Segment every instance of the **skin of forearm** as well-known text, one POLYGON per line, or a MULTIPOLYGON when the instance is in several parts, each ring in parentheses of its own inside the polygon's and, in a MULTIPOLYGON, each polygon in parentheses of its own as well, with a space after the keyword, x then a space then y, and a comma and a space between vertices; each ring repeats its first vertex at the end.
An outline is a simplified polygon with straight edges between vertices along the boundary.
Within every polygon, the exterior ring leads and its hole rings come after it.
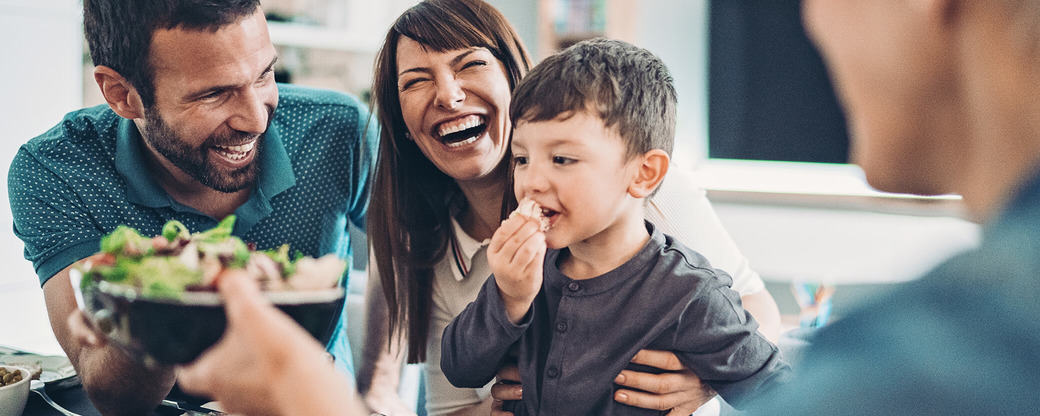
POLYGON ((531 302, 526 302, 522 300, 512 301, 514 300, 505 300, 506 312, 508 318, 513 325, 518 325, 524 318, 531 307, 531 302))
POLYGON ((366 289, 365 316, 365 335, 362 350, 362 358, 358 366, 357 377, 357 384, 358 390, 362 395, 366 394, 372 389, 388 389, 396 393, 403 364, 403 356, 399 354, 400 343, 395 341, 393 345, 388 344, 388 314, 386 302, 377 276, 369 276, 366 289))
POLYGON ((133 363, 121 352, 109 346, 99 348, 81 349, 78 359, 77 371, 91 401, 101 414, 108 416, 133 415, 143 415, 154 409, 171 390, 175 382, 175 375, 171 367, 163 367, 152 370, 146 369, 133 363))
POLYGON ((763 289, 762 290, 741 297, 743 306, 759 324, 759 331, 766 339, 775 344, 778 342, 781 331, 781 326, 779 310, 774 300, 767 290, 763 289))
POLYGON ((171 389, 175 381, 175 375, 171 367, 147 369, 131 360, 127 355, 111 344, 88 345, 73 335, 70 325, 70 318, 76 311, 76 305, 66 269, 48 280, 42 287, 52 328, 56 338, 76 370, 89 397, 97 409, 104 415, 140 415, 154 409, 171 389))
POLYGON ((276 379, 280 380, 271 393, 276 415, 288 416, 301 415, 327 416, 340 415, 365 415, 354 393, 354 386, 332 366, 311 358, 319 355, 302 354, 297 356, 284 357, 284 361, 291 363, 282 367, 285 371, 276 379), (306 368, 312 371, 299 371, 306 368))

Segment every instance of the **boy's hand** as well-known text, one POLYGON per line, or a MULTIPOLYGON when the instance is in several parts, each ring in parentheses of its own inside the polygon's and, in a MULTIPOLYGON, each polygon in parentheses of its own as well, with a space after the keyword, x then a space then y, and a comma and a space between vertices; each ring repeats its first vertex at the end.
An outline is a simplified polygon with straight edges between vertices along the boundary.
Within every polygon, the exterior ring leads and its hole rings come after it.
POLYGON ((542 286, 542 268, 546 247, 545 236, 539 221, 521 216, 513 216, 504 221, 492 237, 487 253, 489 265, 494 275, 511 322, 519 323, 526 314, 542 286))

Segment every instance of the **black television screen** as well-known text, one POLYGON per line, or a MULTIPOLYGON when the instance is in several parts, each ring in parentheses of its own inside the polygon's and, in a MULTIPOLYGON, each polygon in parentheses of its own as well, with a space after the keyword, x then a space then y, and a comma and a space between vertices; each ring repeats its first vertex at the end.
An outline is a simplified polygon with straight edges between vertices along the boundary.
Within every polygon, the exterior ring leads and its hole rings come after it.
POLYGON ((799 0, 711 0, 709 16, 708 156, 712 158, 833 163, 848 163, 848 137, 844 117, 818 52, 808 39, 802 24, 799 0))

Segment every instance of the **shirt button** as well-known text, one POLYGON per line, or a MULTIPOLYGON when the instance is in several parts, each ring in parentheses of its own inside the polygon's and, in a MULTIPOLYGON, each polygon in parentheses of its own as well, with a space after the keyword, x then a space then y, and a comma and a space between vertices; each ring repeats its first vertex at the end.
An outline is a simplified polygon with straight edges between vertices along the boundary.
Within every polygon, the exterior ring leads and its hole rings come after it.
POLYGON ((556 323, 556 329, 557 331, 562 333, 567 331, 568 327, 567 323, 562 321, 560 321, 556 323))
POLYGON ((546 376, 549 378, 555 378, 559 376, 560 374, 560 370, 555 366, 551 366, 547 369, 546 376))
POLYGON ((575 292, 579 290, 580 290, 581 286, 578 283, 574 282, 570 282, 567 287, 569 291, 575 292))

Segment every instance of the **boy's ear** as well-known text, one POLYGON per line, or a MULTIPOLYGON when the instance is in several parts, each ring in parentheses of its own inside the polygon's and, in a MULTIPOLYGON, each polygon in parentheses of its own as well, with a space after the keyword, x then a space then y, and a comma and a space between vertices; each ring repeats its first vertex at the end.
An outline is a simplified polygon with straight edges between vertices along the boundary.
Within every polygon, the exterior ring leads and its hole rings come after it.
POLYGON ((628 193, 635 198, 645 198, 651 194, 660 184, 664 178, 669 167, 670 158, 666 152, 660 149, 654 149, 647 152, 637 159, 639 162, 635 176, 628 189, 628 193))
POLYGON ((140 96, 134 87, 121 75, 112 68, 105 66, 96 66, 93 73, 94 78, 100 89, 107 103, 113 111, 123 118, 130 119, 144 118, 144 109, 140 96))

